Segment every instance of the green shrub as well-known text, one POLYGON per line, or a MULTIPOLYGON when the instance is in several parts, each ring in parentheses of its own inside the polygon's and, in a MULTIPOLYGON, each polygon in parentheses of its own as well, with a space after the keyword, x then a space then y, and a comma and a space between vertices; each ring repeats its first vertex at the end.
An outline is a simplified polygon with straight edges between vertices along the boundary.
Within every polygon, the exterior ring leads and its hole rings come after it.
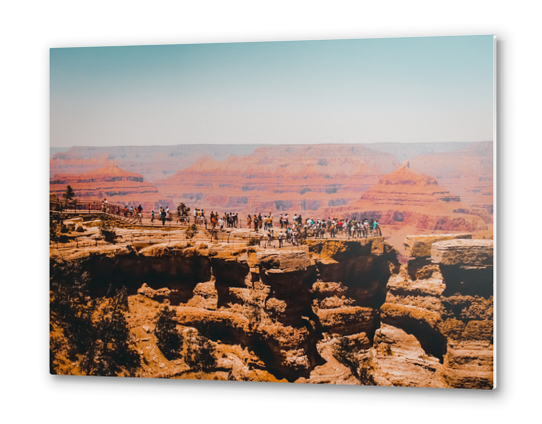
POLYGON ((90 276, 81 270, 80 266, 71 263, 59 262, 51 266, 50 293, 50 321, 51 329, 59 327, 62 331, 62 338, 53 338, 50 347, 50 359, 51 373, 56 373, 56 368, 64 357, 80 370, 76 373, 91 375, 108 376, 123 374, 132 375, 140 364, 139 356, 133 347, 133 343, 125 317, 128 306, 126 288, 110 292, 111 297, 93 298, 90 294, 90 276))
POLYGON ((175 311, 166 306, 159 312, 157 321, 156 321, 154 334, 157 338, 157 345, 167 359, 170 360, 175 359, 179 357, 183 342, 182 336, 177 329, 177 323, 175 319, 176 315, 175 311))
POLYGON ((216 351, 212 342, 208 339, 200 335, 194 330, 190 330, 187 335, 184 341, 184 360, 192 369, 196 370, 207 371, 216 366, 216 351))
POLYGON ((250 237, 247 244, 249 246, 259 246, 260 244, 260 238, 255 236, 251 237, 250 237))
POLYGON ((185 233, 185 237, 188 239, 192 239, 198 231, 197 225, 195 224, 191 224, 185 233))
POLYGON ((340 363, 349 368, 352 374, 362 385, 376 385, 374 378, 374 374, 375 368, 372 359, 357 352, 353 351, 353 343, 346 337, 340 337, 333 349, 333 355, 340 363))

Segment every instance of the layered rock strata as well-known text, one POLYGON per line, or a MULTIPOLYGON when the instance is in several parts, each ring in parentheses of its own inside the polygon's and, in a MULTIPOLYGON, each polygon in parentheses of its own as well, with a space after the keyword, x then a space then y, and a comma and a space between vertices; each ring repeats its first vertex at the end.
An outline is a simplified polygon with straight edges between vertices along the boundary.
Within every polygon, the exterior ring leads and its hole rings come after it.
POLYGON ((98 169, 76 174, 68 173, 59 173, 54 175, 50 181, 50 193, 57 195, 61 198, 68 185, 71 186, 79 203, 84 203, 87 199, 100 200, 107 198, 110 203, 121 203, 133 205, 137 199, 141 200, 141 203, 148 206, 154 208, 155 200, 159 198, 156 186, 146 181, 141 174, 126 171, 114 165, 102 167, 98 169))
POLYGON ((492 219, 487 211, 478 209, 472 210, 455 194, 440 186, 435 178, 411 170, 409 162, 405 161, 398 169, 380 179, 378 183, 363 193, 359 200, 346 206, 324 209, 325 215, 338 216, 348 215, 360 219, 377 219, 380 225, 411 225, 419 229, 454 231, 466 231, 485 230, 492 219))
POLYGON ((493 164, 494 160, 493 149, 493 142, 479 142, 469 144, 445 153, 436 151, 419 154, 412 157, 410 161, 414 168, 437 179, 441 186, 461 196, 462 200, 470 205, 470 210, 482 209, 487 210, 489 214, 493 214, 493 164))
POLYGON ((396 160, 391 154, 373 151, 361 145, 287 145, 260 147, 250 154, 243 156, 231 156, 222 162, 212 157, 202 157, 191 166, 166 179, 155 181, 161 193, 173 202, 184 202, 191 206, 211 210, 215 209, 243 212, 271 211, 275 213, 283 211, 296 212, 310 211, 315 213, 323 208, 347 204, 377 182, 380 177, 394 169, 397 164, 396 160))
MULTIPOLYGON (((118 289, 127 289, 128 299, 127 322, 142 361, 136 375, 143 377, 202 378, 260 381, 284 381, 326 384, 369 384, 395 386, 473 388, 493 388, 493 258, 491 240, 472 240, 469 233, 407 238, 410 262, 399 266, 396 250, 379 237, 357 241, 335 240, 307 240, 306 245, 281 249, 264 248, 243 243, 215 243, 199 241, 179 241, 136 247, 131 244, 51 251, 51 278, 53 282, 62 281, 67 264, 76 265, 88 283, 88 297, 95 299, 105 299, 118 289), (178 331, 187 339, 201 337, 215 348, 216 363, 202 373, 182 359, 167 359, 158 346, 155 332, 157 317, 166 305, 173 310, 178 331)), ((78 373, 72 369, 63 373, 78 373)))
POLYGON ((419 246, 422 240, 410 241, 412 259, 408 264, 402 265, 400 272, 389 280, 386 301, 381 308, 382 327, 375 338, 375 345, 382 378, 394 385, 418 385, 420 375, 424 376, 424 386, 435 387, 478 388, 493 389, 493 241, 461 239, 434 241, 431 247, 431 257, 427 256, 427 248, 419 246), (402 350, 405 346, 406 334, 410 335, 412 353, 419 352, 406 369, 402 350))
MULTIPOLYGON (((335 336, 353 336, 360 347, 369 347, 374 333, 379 324, 378 307, 384 298, 385 284, 390 275, 390 264, 395 258, 394 250, 380 238, 356 242, 309 242, 308 246, 286 249, 266 249, 238 244, 222 244, 199 242, 176 242, 152 245, 137 251, 131 245, 51 253, 51 264, 53 279, 62 262, 76 262, 83 272, 89 275, 89 291, 92 297, 105 296, 116 288, 126 287, 130 296, 143 297, 157 304, 166 303, 175 310, 178 324, 185 328, 192 328, 219 344, 235 345, 252 352, 263 363, 262 367, 279 379, 294 381, 300 378, 310 379, 311 372, 326 362, 318 352, 317 345, 325 333, 335 336), (328 287, 337 287, 334 292, 328 287)), ((137 309, 149 302, 143 300, 132 302, 135 309, 130 313, 137 314, 137 309)))

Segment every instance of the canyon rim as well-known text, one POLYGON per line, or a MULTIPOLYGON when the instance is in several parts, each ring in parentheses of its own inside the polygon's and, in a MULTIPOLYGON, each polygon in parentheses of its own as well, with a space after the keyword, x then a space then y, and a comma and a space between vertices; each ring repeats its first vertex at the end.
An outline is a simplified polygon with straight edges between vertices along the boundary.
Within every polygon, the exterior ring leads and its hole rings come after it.
POLYGON ((492 36, 415 38, 51 49, 50 251, 50 373, 58 375, 75 375, 438 388, 487 389, 495 388, 495 292, 494 231, 495 227, 494 40, 492 36))

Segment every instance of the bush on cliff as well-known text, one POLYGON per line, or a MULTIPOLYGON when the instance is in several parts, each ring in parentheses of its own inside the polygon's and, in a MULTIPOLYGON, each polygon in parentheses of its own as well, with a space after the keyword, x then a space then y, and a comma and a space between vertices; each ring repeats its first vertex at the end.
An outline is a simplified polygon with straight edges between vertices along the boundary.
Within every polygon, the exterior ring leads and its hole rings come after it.
POLYGON ((260 244, 260 238, 255 236, 251 237, 250 237, 247 243, 248 246, 259 246, 260 244))
POLYGON ((154 334, 157 338, 157 345, 167 359, 170 360, 180 357, 180 353, 183 343, 182 335, 177 331, 177 323, 175 320, 176 312, 167 306, 159 312, 157 321, 156 321, 154 334))
POLYGON ((346 337, 340 337, 335 345, 333 349, 333 356, 343 365, 350 369, 353 376, 363 385, 376 385, 376 381, 374 379, 374 374, 375 368, 373 362, 369 357, 365 357, 354 351, 353 352, 354 347, 352 342, 346 337))
POLYGON ((263 317, 265 305, 265 298, 261 295, 255 290, 250 290, 250 294, 244 305, 244 315, 248 318, 249 328, 252 332, 258 327, 263 317))
POLYGON ((187 230, 185 232, 185 237, 188 239, 192 239, 198 231, 196 224, 191 224, 187 230))
POLYGON ((127 294, 125 289, 112 293, 112 297, 92 298, 89 289, 89 276, 77 264, 61 262, 51 267, 50 293, 50 320, 51 332, 50 357, 51 373, 98 375, 102 376, 131 375, 140 364, 139 356, 133 347, 127 323, 124 314, 127 309, 127 294), (61 365, 67 363, 71 364, 69 369, 61 365))
POLYGON ((208 339, 200 335, 194 330, 190 330, 187 335, 184 342, 184 361, 194 370, 208 371, 216 366, 216 350, 212 342, 208 339))
POLYGON ((93 321, 90 334, 92 340, 87 354, 82 358, 81 367, 89 375, 114 376, 125 370, 129 376, 140 364, 139 356, 133 348, 130 334, 124 313, 127 309, 127 294, 126 289, 121 289, 113 298, 103 299, 100 304, 93 312, 96 317, 93 321))
POLYGON ((190 207, 187 207, 184 203, 180 203, 177 208, 178 214, 179 217, 183 217, 187 216, 190 211, 190 207))

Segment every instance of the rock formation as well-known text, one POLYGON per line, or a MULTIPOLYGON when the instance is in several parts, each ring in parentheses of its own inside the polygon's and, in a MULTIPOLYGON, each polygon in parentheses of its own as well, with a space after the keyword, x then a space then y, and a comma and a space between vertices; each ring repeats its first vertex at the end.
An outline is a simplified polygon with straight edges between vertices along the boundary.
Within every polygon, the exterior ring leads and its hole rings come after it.
POLYGON ((482 142, 480 143, 472 143, 459 149, 446 152, 434 152, 417 155, 411 158, 410 162, 415 169, 432 176, 438 180, 440 185, 453 192, 458 194, 465 203, 469 204, 471 209, 484 209, 493 214, 493 142, 482 142))
POLYGON ((239 212, 271 211, 275 213, 281 211, 310 211, 314 213, 325 207, 344 204, 356 198, 369 187, 376 183, 381 176, 395 168, 396 162, 393 155, 372 151, 361 145, 320 145, 314 146, 282 145, 261 147, 251 154, 243 156, 231 156, 224 161, 218 161, 210 157, 202 157, 189 168, 177 172, 174 176, 156 182, 161 193, 175 203, 181 201, 191 206, 203 208, 207 210, 224 210, 239 212))
MULTIPOLYGON (((55 153, 51 159, 52 187, 57 194, 66 189, 58 181, 78 181, 73 176, 83 173, 116 166, 120 169, 143 176, 145 182, 152 181, 152 190, 148 185, 125 190, 125 197, 117 200, 128 205, 144 205, 145 210, 158 210, 161 205, 174 210, 181 201, 189 207, 222 212, 237 212, 244 219, 248 213, 298 213, 318 219, 327 216, 364 215, 369 218, 378 218, 381 225, 394 226, 386 230, 386 235, 392 237, 404 227, 413 232, 463 231, 476 232, 477 237, 492 238, 493 209, 492 142, 484 143, 426 143, 351 145, 340 144, 318 145, 189 145, 142 147, 73 147, 69 151, 55 153), (398 157, 409 158, 410 166, 398 167, 398 157)), ((89 187, 82 187, 84 195, 98 198, 108 191, 116 196, 115 187, 89 187)), ((403 238, 406 232, 399 232, 397 238, 403 238)))
MULTIPOLYGON (((93 300, 95 317, 126 297, 123 314, 139 365, 131 368, 106 368, 114 375, 131 375, 143 377, 192 378, 342 384, 364 384, 433 387, 493 388, 493 280, 492 241, 472 240, 469 234, 450 234, 424 237, 411 237, 406 242, 412 259, 399 267, 396 251, 379 237, 354 241, 338 240, 307 240, 305 245, 280 249, 249 246, 245 243, 221 243, 199 240, 137 245, 133 243, 103 246, 51 250, 52 342, 52 371, 62 374, 84 374, 96 369, 81 359, 67 360, 70 350, 69 328, 60 317, 66 317, 65 290, 82 290, 77 306, 84 314, 93 300), (160 342, 159 322, 170 310, 174 321, 169 328, 183 340, 172 357, 160 342)), ((128 354, 123 350, 117 361, 127 361, 128 354)), ((103 359, 92 357, 93 361, 103 364, 103 359)))
POLYGON ((411 250, 412 258, 408 264, 402 265, 400 272, 389 280, 386 301, 381 308, 382 327, 375 337, 375 348, 378 353, 377 362, 381 364, 380 377, 394 385, 420 385, 420 377, 424 386, 433 387, 478 388, 493 389, 493 240, 470 240, 458 234, 458 240, 445 235, 443 242, 431 235, 424 240, 420 235, 412 246, 422 243, 431 245, 430 256, 425 248, 411 250), (412 360, 405 364, 404 356, 410 356, 412 360))
POLYGON ((231 155, 244 155, 254 151, 259 145, 212 145, 190 144, 180 144, 171 146, 133 146, 71 147, 68 151, 54 154, 50 161, 50 169, 51 175, 64 172, 73 173, 81 173, 114 164, 127 171, 142 174, 146 180, 150 182, 169 177, 179 170, 189 167, 198 159, 203 156, 209 156, 221 161, 231 155))
POLYGON ((380 225, 408 224, 420 229, 452 231, 472 231, 486 229, 492 220, 487 211, 471 210, 458 196, 439 186, 437 180, 429 176, 415 172, 411 169, 408 161, 404 161, 398 169, 380 179, 378 183, 366 191, 357 202, 343 207, 325 209, 325 215, 340 216, 346 214, 359 218, 377 219, 380 225))
POLYGON ((66 173, 55 174, 50 181, 50 192, 61 197, 69 184, 72 187, 78 200, 84 203, 86 199, 100 200, 106 197, 110 203, 122 203, 130 205, 137 204, 135 199, 139 199, 144 204, 150 201, 154 209, 154 202, 150 199, 156 199, 158 194, 157 188, 153 184, 146 182, 141 174, 125 171, 114 165, 111 165, 90 171, 76 174, 66 173))

